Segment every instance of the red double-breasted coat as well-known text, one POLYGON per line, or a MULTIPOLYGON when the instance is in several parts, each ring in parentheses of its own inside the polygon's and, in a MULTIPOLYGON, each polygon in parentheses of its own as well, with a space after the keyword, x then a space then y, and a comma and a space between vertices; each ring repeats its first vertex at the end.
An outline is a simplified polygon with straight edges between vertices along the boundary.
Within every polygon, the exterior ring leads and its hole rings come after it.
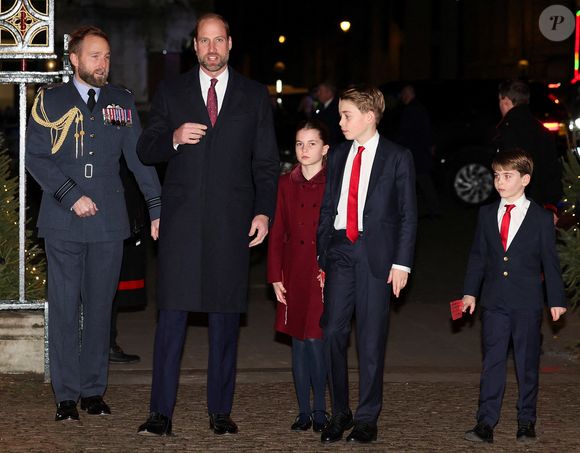
POLYGON ((280 177, 277 198, 276 211, 269 238, 267 276, 270 283, 282 281, 286 290, 287 307, 278 302, 275 325, 276 330, 301 340, 309 338, 322 338, 322 333, 319 322, 323 309, 322 292, 318 279, 319 268, 316 257, 316 237, 320 208, 326 181, 326 172, 325 167, 310 180, 306 180, 302 173, 300 166, 296 166, 291 172, 280 177))

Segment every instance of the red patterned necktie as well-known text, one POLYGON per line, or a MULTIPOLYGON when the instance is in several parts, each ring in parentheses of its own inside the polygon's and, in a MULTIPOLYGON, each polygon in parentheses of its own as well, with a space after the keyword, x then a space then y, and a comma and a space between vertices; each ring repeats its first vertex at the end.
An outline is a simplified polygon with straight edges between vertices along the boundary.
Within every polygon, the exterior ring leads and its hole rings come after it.
POLYGON ((505 206, 506 210, 501 221, 500 236, 504 249, 504 251, 507 250, 507 242, 511 217, 511 210, 516 206, 513 204, 506 204, 505 206))
POLYGON ((211 84, 208 91, 207 102, 207 108, 210 120, 213 127, 215 124, 217 119, 218 113, 218 108, 217 95, 215 90, 215 86, 219 80, 212 77, 211 84))
POLYGON ((347 219, 346 234, 348 239, 353 243, 358 239, 359 232, 358 219, 358 190, 360 177, 360 173, 362 153, 365 148, 362 146, 358 146, 358 151, 353 161, 352 169, 350 177, 347 208, 347 219))

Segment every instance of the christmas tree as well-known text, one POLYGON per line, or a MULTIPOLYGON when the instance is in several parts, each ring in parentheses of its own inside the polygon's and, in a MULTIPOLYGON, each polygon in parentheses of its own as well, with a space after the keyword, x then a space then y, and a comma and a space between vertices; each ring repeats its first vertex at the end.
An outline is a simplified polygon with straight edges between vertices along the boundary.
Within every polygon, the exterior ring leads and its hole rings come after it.
MULTIPOLYGON (((11 174, 11 159, 7 149, 4 144, 4 138, 0 135, 0 300, 19 300, 19 201, 18 196, 19 190, 18 177, 11 174)), ((26 246, 25 257, 26 261, 25 282, 25 296, 28 301, 45 299, 46 277, 44 252, 32 240, 32 232, 27 229, 26 234, 26 246)))
POLYGON ((563 272, 563 278, 567 289, 570 305, 573 307, 580 305, 580 226, 578 222, 577 209, 580 196, 580 164, 577 157, 574 154, 568 161, 564 163, 564 175, 563 180, 565 209, 562 215, 562 223, 566 225, 566 228, 560 228, 559 233, 558 250, 563 272))

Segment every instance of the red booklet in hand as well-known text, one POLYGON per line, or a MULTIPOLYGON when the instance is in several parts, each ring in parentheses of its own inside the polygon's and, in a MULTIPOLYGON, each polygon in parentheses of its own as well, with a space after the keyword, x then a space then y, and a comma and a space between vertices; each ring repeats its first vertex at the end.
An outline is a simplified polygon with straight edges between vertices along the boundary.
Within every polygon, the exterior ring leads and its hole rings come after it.
POLYGON ((464 300, 460 299, 459 300, 455 300, 450 302, 450 307, 452 320, 456 320, 462 317, 463 315, 463 301, 464 300))

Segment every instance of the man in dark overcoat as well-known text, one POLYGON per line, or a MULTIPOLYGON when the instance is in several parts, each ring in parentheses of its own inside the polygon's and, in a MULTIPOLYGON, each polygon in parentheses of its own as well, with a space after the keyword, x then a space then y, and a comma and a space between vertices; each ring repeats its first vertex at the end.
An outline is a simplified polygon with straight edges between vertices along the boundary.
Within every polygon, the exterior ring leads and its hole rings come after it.
POLYGON ((161 189, 155 169, 141 164, 136 153, 136 144, 141 131, 133 96, 128 90, 107 84, 110 56, 108 36, 96 27, 86 26, 72 33, 70 43, 70 58, 75 70, 74 78, 69 82, 41 90, 35 100, 27 130, 26 167, 42 188, 43 193, 37 225, 39 237, 44 238, 48 264, 49 350, 51 380, 57 404, 56 421, 79 420, 76 404, 80 397, 81 408, 94 415, 107 415, 112 412, 102 398, 107 386, 111 308, 118 282, 123 250, 123 240, 131 235, 122 183, 119 173, 119 161, 122 154, 134 175, 147 202, 151 223, 151 236, 157 238, 161 203, 160 196, 161 189), (82 305, 82 331, 78 330, 82 305))
POLYGON ((193 41, 199 64, 193 70, 159 85, 152 105, 149 123, 138 143, 138 154, 144 163, 168 162, 163 188, 164 204, 160 226, 157 297, 159 312, 154 351, 154 362, 149 419, 138 429, 141 434, 170 435, 180 368, 180 359, 186 331, 188 312, 208 312, 209 346, 207 404, 211 427, 216 434, 237 433, 237 427, 230 416, 233 400, 240 314, 247 310, 249 247, 261 244, 268 232, 269 222, 274 213, 279 165, 270 101, 265 87, 242 76, 227 65, 232 42, 227 22, 220 15, 208 14, 198 20, 193 41))

